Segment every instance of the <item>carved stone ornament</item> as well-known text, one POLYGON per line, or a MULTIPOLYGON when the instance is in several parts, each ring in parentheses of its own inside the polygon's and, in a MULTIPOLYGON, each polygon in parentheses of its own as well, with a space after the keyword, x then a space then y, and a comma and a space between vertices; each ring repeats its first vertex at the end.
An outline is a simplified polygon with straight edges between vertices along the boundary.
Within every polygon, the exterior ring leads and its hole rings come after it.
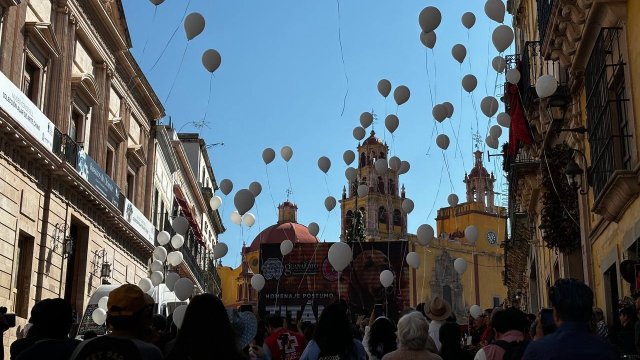
POLYGON ((618 222, 624 213, 624 211, 637 196, 640 191, 640 186, 638 182, 638 175, 637 171, 625 170, 616 170, 613 174, 598 197, 596 199, 592 211, 600 215, 608 221, 618 222))

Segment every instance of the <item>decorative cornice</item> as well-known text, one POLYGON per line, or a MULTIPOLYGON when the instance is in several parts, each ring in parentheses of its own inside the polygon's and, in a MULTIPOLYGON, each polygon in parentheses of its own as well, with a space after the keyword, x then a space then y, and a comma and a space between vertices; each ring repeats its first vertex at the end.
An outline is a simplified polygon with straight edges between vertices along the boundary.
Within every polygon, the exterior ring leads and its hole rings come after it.
POLYGON ((101 96, 101 89, 97 85, 93 74, 87 73, 81 74, 76 74, 72 76, 71 83, 72 90, 81 96, 88 106, 93 106, 98 104, 101 96))
POLYGON ((25 22, 25 31, 27 36, 32 40, 51 57, 58 58, 62 52, 51 23, 35 22, 25 22))
POLYGON ((625 211, 640 192, 640 186, 638 182, 640 167, 635 170, 618 170, 614 172, 602 191, 597 197, 594 203, 592 211, 600 215, 608 221, 618 222, 623 216, 625 211))

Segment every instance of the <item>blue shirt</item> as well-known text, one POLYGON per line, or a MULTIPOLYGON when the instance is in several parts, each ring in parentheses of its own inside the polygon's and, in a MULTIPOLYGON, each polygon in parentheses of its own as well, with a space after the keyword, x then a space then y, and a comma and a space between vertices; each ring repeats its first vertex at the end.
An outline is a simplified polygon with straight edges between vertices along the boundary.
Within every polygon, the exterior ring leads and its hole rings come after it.
POLYGON ((529 344, 522 359, 529 360, 612 360, 619 359, 615 349, 601 338, 590 333, 586 324, 566 321, 553 333, 546 336, 529 344))
MULTIPOLYGON (((320 349, 317 343, 312 339, 307 345, 300 359, 301 360, 317 360, 320 354, 320 349)), ((353 349, 351 355, 351 360, 366 360, 367 358, 364 348, 361 342, 353 338, 353 349)))

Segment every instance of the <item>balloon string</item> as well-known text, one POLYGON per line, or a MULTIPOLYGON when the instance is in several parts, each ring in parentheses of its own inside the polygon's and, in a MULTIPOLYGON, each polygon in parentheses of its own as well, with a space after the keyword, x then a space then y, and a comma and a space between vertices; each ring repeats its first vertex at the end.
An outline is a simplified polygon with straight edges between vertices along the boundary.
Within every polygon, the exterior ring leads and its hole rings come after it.
POLYGON ((333 210, 332 211, 328 211, 327 217, 321 233, 320 236, 321 239, 323 239, 323 242, 326 242, 326 240, 324 240, 324 234, 329 222, 330 216, 333 210))
MULTIPOLYGON (((150 38, 149 33, 147 33, 146 39, 143 47, 141 57, 139 63, 142 63, 144 60, 144 58, 147 46, 150 38)), ((151 22, 151 26, 152 28, 155 22, 158 7, 156 4, 154 7, 154 10, 151 22)))
MULTIPOLYGON (((463 109, 463 90, 461 87, 460 92, 460 102, 459 121, 457 135, 458 139, 460 137, 461 127, 463 120, 463 115, 462 117, 463 109)), ((458 150, 460 151, 463 168, 463 172, 467 169, 465 164, 464 161, 464 155, 463 155, 459 144, 457 144, 458 150)))
POLYGON ((176 26, 173 32, 168 41, 165 45, 163 49, 158 57, 154 62, 152 66, 149 70, 149 72, 153 71, 166 51, 169 45, 179 29, 181 24, 183 23, 190 5, 191 1, 192 0, 188 0, 187 5, 184 10, 183 15, 181 20, 176 26))
POLYGON ((205 110, 203 121, 204 122, 206 123, 206 119, 208 114, 208 111, 210 104, 212 92, 212 83, 214 76, 213 71, 210 76, 209 91, 207 103, 205 110))
MULTIPOLYGON (((485 79, 487 79, 489 78, 488 74, 489 74, 490 61, 487 61, 485 79)), ((488 41, 487 44, 487 59, 490 59, 490 45, 488 41)), ((489 35, 488 38, 492 38, 491 23, 488 23, 489 30, 488 28, 489 35)), ((485 93, 489 93, 487 86, 488 85, 486 81, 485 82, 485 93)))
POLYGON ((427 222, 429 221, 433 211, 435 208, 438 198, 439 193, 440 191, 442 179, 444 171, 444 162, 441 167, 440 176, 436 193, 432 206, 429 213, 428 214, 427 218, 427 222))
POLYGON ((340 49, 341 59, 343 67, 344 75, 346 82, 347 88, 343 100, 343 104, 341 112, 341 116, 343 116, 345 110, 347 97, 349 92, 349 78, 348 78, 346 66, 344 58, 343 46, 341 36, 341 19, 340 4, 339 0, 336 0, 337 5, 338 25, 338 37, 340 49))
POLYGON ((189 46, 189 42, 187 42, 180 61, 178 70, 175 76, 169 91, 166 98, 164 102, 165 107, 166 106, 171 95, 176 82, 178 78, 181 71, 182 66, 184 62, 185 56, 189 46))
POLYGON ((428 50, 429 49, 425 48, 425 66, 427 78, 427 86, 429 93, 429 98, 431 102, 431 107, 432 109, 434 105, 434 101, 433 94, 431 88, 431 82, 429 69, 428 62, 428 50))
POLYGON ((435 53, 433 49, 431 49, 433 61, 434 75, 435 80, 434 83, 434 103, 437 98, 437 89, 438 77, 436 60, 435 53))
POLYGON ((327 176, 326 172, 324 178, 327 190, 328 195, 330 196, 331 194, 330 189, 329 187, 327 177, 328 179, 328 174, 327 176))
POLYGON ((293 190, 291 180, 288 164, 288 162, 285 163, 286 167, 287 174, 289 185, 289 190, 291 194, 293 194, 293 190))

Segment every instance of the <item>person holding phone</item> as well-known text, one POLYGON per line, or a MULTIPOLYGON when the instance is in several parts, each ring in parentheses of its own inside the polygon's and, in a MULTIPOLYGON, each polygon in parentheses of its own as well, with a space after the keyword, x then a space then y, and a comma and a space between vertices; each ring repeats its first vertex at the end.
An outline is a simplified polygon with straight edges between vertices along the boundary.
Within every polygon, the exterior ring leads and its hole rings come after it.
POLYGON ((552 333, 556 331, 556 326, 555 322, 553 318, 553 309, 546 308, 540 310, 536 325, 536 329, 535 333, 534 340, 537 340, 543 337, 552 333))
POLYGON ((397 349, 396 327, 391 320, 383 316, 384 312, 382 304, 375 304, 370 317, 369 322, 370 326, 365 327, 362 344, 370 360, 379 360, 386 354, 397 349))

